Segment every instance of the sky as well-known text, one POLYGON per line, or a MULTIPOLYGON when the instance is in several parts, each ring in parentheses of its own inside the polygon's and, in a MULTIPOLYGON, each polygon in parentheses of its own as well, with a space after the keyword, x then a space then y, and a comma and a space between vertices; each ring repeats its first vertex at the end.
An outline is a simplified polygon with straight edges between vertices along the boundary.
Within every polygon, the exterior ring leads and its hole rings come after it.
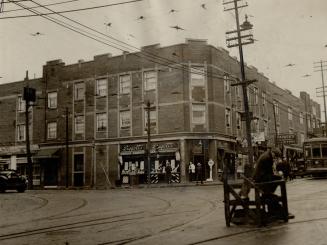
MULTIPOLYGON (((143 46, 158 43, 164 46, 180 43, 184 43, 186 38, 207 39, 209 44, 222 47, 230 51, 231 56, 239 57, 237 48, 230 49, 226 47, 226 31, 235 30, 235 16, 233 11, 224 11, 223 0, 146 0, 87 10, 65 13, 61 14, 131 46, 105 38, 100 40, 110 45, 103 44, 74 32, 39 16, 33 17, 26 17, 6 18, 12 16, 19 16, 33 14, 27 10, 15 11, 21 7, 4 0, 4 12, 0 14, 0 83, 7 83, 22 80, 28 69, 30 78, 42 76, 42 67, 48 60, 61 59, 67 64, 72 64, 81 59, 86 60, 92 60, 95 55, 110 53, 114 55, 122 54, 122 50, 136 51, 143 46), (177 25, 185 30, 177 30, 171 27, 177 25)), ((249 20, 253 25, 254 44, 244 46, 244 60, 249 65, 255 66, 261 72, 280 87, 291 91, 294 95, 299 96, 299 91, 307 91, 313 99, 323 105, 322 98, 316 98, 316 88, 322 87, 321 72, 314 72, 314 62, 327 60, 327 15, 327 0, 248 0, 248 7, 240 9, 240 18, 243 23, 245 14, 249 16, 249 20)), ((132 1, 129 0, 32 0, 37 3, 43 5, 59 3, 46 7, 58 12, 132 1)), ((62 24, 70 23, 74 28, 78 25, 57 15, 47 15, 62 24)), ((28 7, 37 6, 36 4, 26 0, 20 3, 28 7)), ((50 12, 42 8, 32 9, 44 13, 50 12)), ((93 38, 101 35, 88 30, 93 38)), ((78 27, 87 30, 83 27, 78 27)))

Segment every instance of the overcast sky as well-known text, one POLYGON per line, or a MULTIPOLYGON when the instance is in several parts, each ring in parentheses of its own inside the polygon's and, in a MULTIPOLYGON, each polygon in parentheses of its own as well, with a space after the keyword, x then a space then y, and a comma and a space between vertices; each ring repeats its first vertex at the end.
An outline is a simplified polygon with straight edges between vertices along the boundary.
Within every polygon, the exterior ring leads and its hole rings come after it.
MULTIPOLYGON (((5 17, 32 14, 28 11, 10 11, 21 8, 12 3, 4 3, 4 12, 0 14, 0 41, 1 45, 0 68, 1 84, 21 80, 25 77, 25 70, 29 70, 30 77, 40 77, 42 73, 42 67, 48 60, 61 59, 67 64, 76 63, 79 59, 92 60, 94 55, 106 53, 120 54, 121 50, 136 51, 139 47, 150 44, 159 43, 163 46, 185 42, 185 38, 207 39, 209 44, 226 48, 225 35, 226 31, 235 29, 235 17, 233 12, 223 12, 222 0, 142 0, 144 1, 62 14, 72 19, 129 44, 135 47, 123 47, 116 44, 117 49, 82 36, 41 17, 2 19, 5 17), (170 27, 177 25, 185 30, 176 30, 170 27), (39 32, 43 35, 31 35, 39 32), (104 25, 111 22, 111 26, 104 25)), ((243 22, 245 13, 249 15, 249 20, 254 26, 253 30, 254 38, 258 40, 253 44, 244 47, 244 58, 247 63, 256 67, 279 86, 290 90, 298 97, 300 91, 306 91, 316 100, 322 104, 321 98, 315 98, 315 88, 322 86, 320 73, 313 71, 313 62, 327 59, 327 1, 323 0, 248 0, 248 7, 241 10, 240 15, 243 22), (303 77, 306 73, 312 76, 303 77), (293 66, 285 66, 289 64, 296 64, 293 66)), ((53 10, 61 11, 91 7, 122 2, 130 0, 34 0, 41 5, 66 2, 62 4, 47 6, 53 10)), ((68 20, 56 15, 50 17, 77 26, 68 20)), ((238 56, 237 47, 230 50, 232 56, 238 56)), ((36 4, 24 1, 25 6, 36 6, 36 4)), ((50 12, 38 7, 37 11, 50 12)), ((94 31, 90 36, 95 37, 94 31)), ((108 39, 104 42, 111 43, 108 39)))

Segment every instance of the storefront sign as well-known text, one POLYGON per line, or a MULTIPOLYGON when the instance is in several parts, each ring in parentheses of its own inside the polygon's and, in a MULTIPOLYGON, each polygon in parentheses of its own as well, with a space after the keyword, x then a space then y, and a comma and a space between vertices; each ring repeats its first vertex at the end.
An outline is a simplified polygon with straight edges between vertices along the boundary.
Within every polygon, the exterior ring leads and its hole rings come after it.
POLYGON ((280 144, 288 145, 289 144, 296 144, 297 142, 297 138, 295 134, 281 134, 277 135, 277 143, 280 144))
POLYGON ((265 136, 264 132, 259 132, 255 133, 251 133, 252 142, 254 143, 263 142, 265 141, 265 136))
MULTIPOLYGON (((172 142, 152 142, 150 152, 153 153, 161 153, 174 152, 178 151, 179 147, 178 142, 172 142)), ((146 143, 141 143, 139 144, 129 144, 121 145, 120 154, 122 155, 141 154, 145 154, 146 152, 146 143)))

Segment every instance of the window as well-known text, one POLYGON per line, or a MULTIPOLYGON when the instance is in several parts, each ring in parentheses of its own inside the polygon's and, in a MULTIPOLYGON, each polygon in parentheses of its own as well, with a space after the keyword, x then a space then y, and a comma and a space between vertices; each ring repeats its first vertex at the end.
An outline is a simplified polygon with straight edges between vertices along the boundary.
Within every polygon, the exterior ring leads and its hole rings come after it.
POLYGON ((122 129, 126 129, 130 128, 130 122, 131 124, 130 117, 130 113, 131 115, 130 111, 121 111, 120 114, 120 128, 122 129))
POLYGON ((23 124, 19 125, 17 125, 17 140, 20 141, 25 141, 25 125, 23 124))
POLYGON ((74 96, 75 100, 83 100, 84 98, 84 83, 80 82, 82 83, 75 83, 74 86, 74 96))
POLYGON ((226 127, 230 127, 231 125, 231 114, 230 109, 226 108, 225 111, 225 123, 226 127))
POLYGON ((192 104, 192 115, 193 113, 192 122, 194 124, 201 124, 201 125, 205 124, 206 120, 205 116, 206 112, 206 108, 204 104, 192 104))
POLYGON ((84 184, 84 155, 82 154, 75 154, 74 157, 74 173, 73 177, 74 181, 74 186, 83 186, 84 184))
POLYGON ((151 90, 157 89, 156 88, 157 83, 157 79, 156 72, 154 71, 146 71, 148 72, 144 72, 144 88, 146 91, 151 90))
POLYGON ((320 158, 321 156, 320 145, 316 145, 318 146, 312 146, 312 157, 316 158, 320 158))
POLYGON ((312 108, 312 112, 315 117, 316 115, 316 108, 313 104, 312 108))
POLYGON ((292 109, 291 107, 288 107, 288 119, 290 120, 294 119, 293 118, 292 112, 293 114, 292 109))
POLYGON ((18 108, 17 108, 19 112, 25 112, 26 107, 26 103, 22 96, 18 96, 18 108))
POLYGON ((130 93, 131 81, 131 76, 129 75, 123 75, 119 77, 120 83, 120 94, 128 94, 130 93))
POLYGON ((57 92, 49 92, 48 95, 48 108, 53 109, 57 108, 57 92))
POLYGON ((96 80, 96 95, 99 96, 106 96, 107 94, 107 79, 98 79, 100 80, 96 80))
POLYGON ((224 78, 224 89, 225 93, 229 93, 230 91, 230 84, 229 75, 225 74, 227 75, 224 75, 223 80, 224 78))
POLYGON ((326 144, 322 144, 321 147, 322 153, 322 157, 327 157, 327 145, 326 144))
POLYGON ((303 124, 304 122, 303 112, 300 112, 300 118, 299 116, 300 120, 300 124, 303 124))
POLYGON ((205 71, 204 67, 193 67, 195 68, 191 68, 191 84, 193 87, 197 86, 204 87, 205 85, 205 71))
POLYGON ((47 135, 48 139, 55 139, 57 136, 57 123, 55 122, 49 122, 47 125, 47 135))
POLYGON ((75 134, 84 134, 84 116, 76 116, 75 119, 75 134))
POLYGON ((258 103, 258 88, 253 87, 255 88, 253 88, 254 100, 254 105, 257 105, 258 103))
POLYGON ((265 108, 267 102, 266 93, 264 92, 262 92, 262 104, 265 108))
POLYGON ((277 101, 275 100, 273 101, 273 105, 275 112, 276 116, 280 115, 279 114, 279 106, 277 101))
POLYGON ((237 129, 241 129, 241 115, 238 111, 236 114, 236 123, 237 129))
MULTIPOLYGON (((152 109, 154 110, 150 110, 150 127, 156 127, 157 116, 156 111, 157 110, 152 109)), ((145 128, 146 130, 148 126, 147 122, 148 120, 148 110, 145 110, 144 119, 145 124, 145 128)))
POLYGON ((264 133, 266 137, 268 134, 268 122, 266 121, 264 121, 264 133))
POLYGON ((99 113, 96 115, 97 127, 97 131, 106 131, 107 125, 107 114, 105 113, 99 113))

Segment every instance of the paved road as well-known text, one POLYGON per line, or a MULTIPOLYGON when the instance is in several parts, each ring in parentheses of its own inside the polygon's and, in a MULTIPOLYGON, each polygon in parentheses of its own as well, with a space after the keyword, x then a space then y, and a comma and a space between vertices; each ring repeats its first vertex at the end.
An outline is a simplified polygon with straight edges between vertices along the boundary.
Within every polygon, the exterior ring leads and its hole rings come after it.
POLYGON ((327 244, 326 236, 327 216, 327 179, 299 179, 287 184, 289 203, 289 210, 297 217, 288 223, 275 224, 264 228, 258 228, 250 226, 233 226, 229 228, 225 227, 222 197, 222 186, 204 186, 139 189, 119 189, 103 191, 64 191, 60 190, 44 191, 28 191, 24 193, 8 192, 0 195, 0 245, 13 244, 116 244, 239 244, 280 244, 327 244))

